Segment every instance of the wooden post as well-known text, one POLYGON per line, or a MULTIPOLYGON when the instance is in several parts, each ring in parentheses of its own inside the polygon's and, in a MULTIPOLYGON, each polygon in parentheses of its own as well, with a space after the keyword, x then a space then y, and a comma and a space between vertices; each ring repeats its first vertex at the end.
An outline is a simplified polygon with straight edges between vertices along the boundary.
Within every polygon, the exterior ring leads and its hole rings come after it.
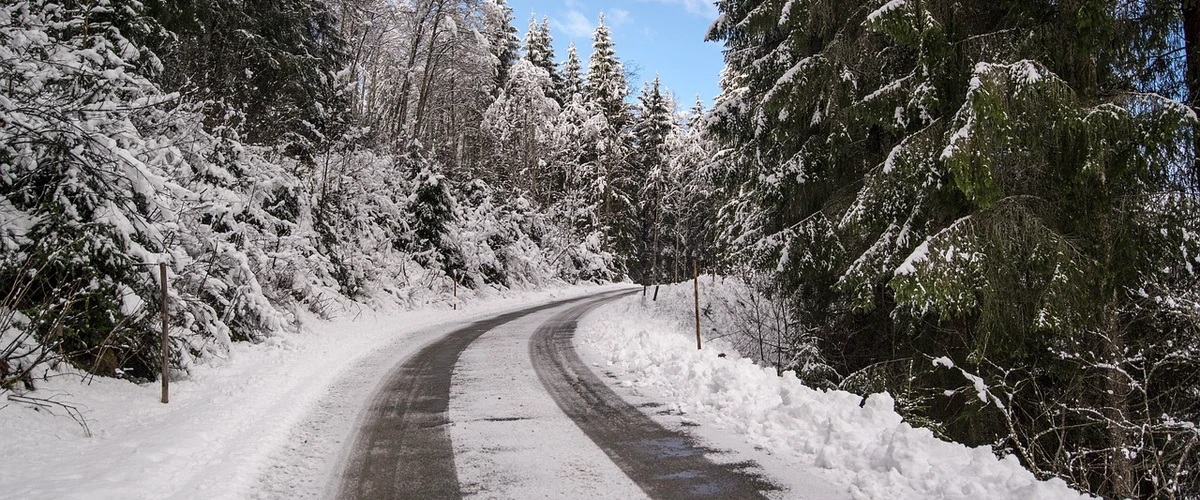
POLYGON ((453 306, 453 310, 457 310, 457 284, 456 273, 452 273, 453 289, 453 299, 454 297, 452 308, 453 306))
POLYGON ((672 264, 673 278, 671 283, 679 283, 678 277, 679 275, 679 240, 678 227, 674 233, 675 240, 672 264))
POLYGON ((167 268, 165 262, 160 262, 160 278, 162 318, 161 353, 161 402, 166 405, 169 400, 169 328, 168 299, 167 268))
POLYGON ((702 347, 701 342, 700 315, 698 293, 698 266, 697 261, 693 258, 694 284, 695 311, 697 348, 699 351, 702 347))
POLYGON ((654 231, 651 275, 651 280, 658 284, 660 283, 657 266, 659 253, 659 227, 656 222, 654 231))
POLYGON ((652 300, 655 301, 657 300, 657 297, 659 289, 659 285, 656 285, 654 294, 652 300))

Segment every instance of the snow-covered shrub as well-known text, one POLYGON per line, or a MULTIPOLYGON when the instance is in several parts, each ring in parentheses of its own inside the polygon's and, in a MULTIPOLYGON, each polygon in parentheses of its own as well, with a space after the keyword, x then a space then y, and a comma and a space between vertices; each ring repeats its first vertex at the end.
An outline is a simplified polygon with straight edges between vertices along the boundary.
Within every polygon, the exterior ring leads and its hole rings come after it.
POLYGON ((818 349, 816 338, 804 329, 804 325, 793 315, 788 298, 769 290, 767 277, 748 272, 744 277, 702 276, 694 283, 689 280, 678 284, 649 287, 643 305, 689 328, 693 327, 695 319, 693 288, 698 285, 702 335, 707 340, 721 339, 738 352, 741 357, 749 358, 761 366, 775 368, 777 372, 792 371, 809 386, 820 388, 833 388, 841 379, 830 367, 818 349))
MULTIPOLYGON (((185 189, 169 180, 138 125, 146 110, 166 104, 173 96, 163 95, 134 66, 147 57, 111 23, 85 17, 84 12, 51 2, 29 1, 0 6, 0 74, 5 81, 0 86, 0 192, 4 193, 2 221, 4 240, 0 276, 8 284, 29 278, 29 292, 14 306, 21 311, 34 311, 54 305, 61 297, 77 297, 58 311, 65 318, 52 330, 38 331, 38 338, 57 337, 59 347, 74 363, 107 374, 125 368, 138 375, 147 375, 148 355, 154 350, 150 328, 138 318, 148 306, 139 298, 151 296, 155 284, 141 264, 160 260, 165 227, 174 211, 161 193, 186 196, 185 189)), ((92 10, 102 14, 109 5, 102 3, 92 10)))
MULTIPOLYGON (((259 341, 293 325, 297 306, 331 317, 357 302, 417 305, 449 294, 448 277, 457 275, 464 286, 526 287, 554 280, 612 279, 613 259, 594 220, 595 203, 552 206, 547 214, 535 197, 460 179, 462 164, 451 174, 448 162, 415 140, 404 154, 368 148, 369 132, 358 128, 308 143, 299 154, 292 139, 249 146, 242 137, 257 137, 235 116, 220 119, 223 104, 172 78, 161 78, 181 91, 168 94, 156 82, 163 65, 141 41, 170 39, 138 2, 100 0, 83 5, 47 0, 12 2, 0 8, 0 279, 12 291, 0 306, 3 356, 0 371, 6 387, 55 353, 87 372, 143 379, 156 376, 160 303, 157 263, 168 264, 171 365, 185 371, 197 362, 227 356, 232 341, 259 341), (588 224, 576 225, 580 209, 588 213, 588 224)), ((344 77, 316 78, 332 86, 344 77)))
POLYGON ((244 160, 237 142, 226 143, 202 130, 196 112, 172 94, 165 94, 146 77, 159 64, 153 55, 123 36, 108 16, 121 21, 117 12, 137 12, 133 6, 115 7, 103 1, 86 10, 51 2, 28 2, 7 5, 0 10, 0 72, 6 80, 0 92, 0 148, 3 244, 0 273, 9 284, 28 279, 28 291, 12 306, 33 318, 49 308, 59 314, 51 329, 38 330, 36 338, 60 351, 71 363, 97 374, 149 377, 159 350, 154 319, 158 312, 156 262, 170 263, 172 319, 185 334, 175 335, 184 368, 195 354, 225 352, 232 332, 247 339, 281 328, 282 320, 264 297, 242 246, 246 235, 238 232, 236 219, 248 202, 236 189, 242 182, 227 168, 244 160))

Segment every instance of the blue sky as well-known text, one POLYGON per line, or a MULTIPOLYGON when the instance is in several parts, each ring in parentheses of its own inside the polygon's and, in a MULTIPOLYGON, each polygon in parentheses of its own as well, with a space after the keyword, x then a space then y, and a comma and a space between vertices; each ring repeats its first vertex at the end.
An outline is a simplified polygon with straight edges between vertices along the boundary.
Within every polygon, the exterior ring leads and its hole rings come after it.
POLYGON ((535 13, 539 23, 543 15, 550 18, 556 58, 560 62, 565 59, 569 41, 574 40, 585 68, 591 51, 591 35, 596 25, 599 13, 604 12, 615 42, 617 55, 626 66, 638 72, 635 88, 640 89, 643 81, 651 80, 657 72, 664 84, 676 95, 681 107, 690 107, 698 93, 708 106, 719 91, 717 82, 724 63, 720 44, 703 42, 705 33, 718 14, 710 0, 507 0, 514 12, 515 24, 523 40, 531 14, 535 13))

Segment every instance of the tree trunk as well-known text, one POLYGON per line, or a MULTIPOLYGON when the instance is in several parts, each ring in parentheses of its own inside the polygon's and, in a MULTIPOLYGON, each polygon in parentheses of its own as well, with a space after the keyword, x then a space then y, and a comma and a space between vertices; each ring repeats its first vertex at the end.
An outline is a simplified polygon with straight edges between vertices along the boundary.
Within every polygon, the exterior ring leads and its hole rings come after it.
MULTIPOLYGON (((1181 3, 1186 60, 1186 80, 1189 103, 1193 110, 1200 112, 1200 0, 1182 0, 1181 3)), ((1193 163, 1188 180, 1191 184, 1191 188, 1195 191, 1200 192, 1200 126, 1195 126, 1193 130, 1193 163)))
POLYGON ((673 278, 672 283, 678 283, 679 263, 680 241, 678 227, 676 227, 674 233, 674 243, 673 270, 673 278))
POLYGON ((654 233, 651 258, 652 259, 651 270, 651 279, 655 284, 659 283, 657 266, 658 260, 659 231, 658 224, 655 222, 654 229, 654 233))
MULTIPOLYGON (((398 115, 393 125, 395 132, 394 136, 404 134, 407 127, 409 108, 409 96, 411 92, 413 74, 423 40, 427 21, 433 13, 434 5, 427 4, 419 7, 425 9, 423 13, 415 13, 416 17, 415 21, 416 25, 409 49, 407 64, 403 71, 403 77, 398 98, 398 115)), ((403 137, 405 144, 401 144, 402 147, 406 146, 407 140, 412 137, 403 137)), ((433 50, 432 41, 429 50, 433 50)), ((440 3, 438 9, 440 12, 440 3)))
POLYGON ((1124 425, 1128 418, 1129 409, 1128 404, 1130 389, 1127 377, 1116 368, 1122 365, 1126 345, 1124 332, 1120 323, 1117 295, 1114 291, 1112 302, 1105 311, 1106 321, 1105 361, 1113 366, 1105 371, 1103 398, 1104 404, 1104 417, 1107 428, 1109 453, 1107 477, 1110 482, 1110 496, 1114 498, 1135 498, 1134 493, 1136 481, 1133 464, 1126 452, 1131 446, 1124 425))
POLYGON ((418 102, 414 117, 414 125, 408 136, 421 139, 424 131, 426 108, 433 91, 433 84, 439 59, 435 58, 438 47, 439 29, 444 16, 442 3, 439 2, 431 30, 428 50, 424 67, 424 72, 421 85, 418 91, 418 102))

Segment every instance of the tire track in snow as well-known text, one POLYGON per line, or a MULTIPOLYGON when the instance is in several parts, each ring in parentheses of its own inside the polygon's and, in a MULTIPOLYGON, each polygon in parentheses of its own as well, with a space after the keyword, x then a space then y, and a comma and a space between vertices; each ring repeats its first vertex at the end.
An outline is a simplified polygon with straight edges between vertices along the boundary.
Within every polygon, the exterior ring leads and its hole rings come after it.
MULTIPOLYGON (((414 354, 391 372, 379 393, 373 398, 348 459, 338 495, 342 499, 460 498, 460 489, 455 468, 452 444, 446 428, 452 371, 461 353, 476 339, 495 327, 529 314, 597 296, 589 296, 559 301, 513 312, 476 322, 451 332, 414 354)), ((608 292, 597 295, 603 300, 623 292, 608 292)))
POLYGON ((595 300, 574 307, 548 320, 536 332, 530 345, 530 353, 539 378, 563 411, 652 499, 718 498, 723 499, 765 499, 763 492, 778 489, 762 478, 747 471, 754 463, 716 464, 703 455, 711 451, 697 445, 689 435, 666 429, 621 398, 591 371, 578 356, 572 342, 578 319, 603 301, 595 300))

